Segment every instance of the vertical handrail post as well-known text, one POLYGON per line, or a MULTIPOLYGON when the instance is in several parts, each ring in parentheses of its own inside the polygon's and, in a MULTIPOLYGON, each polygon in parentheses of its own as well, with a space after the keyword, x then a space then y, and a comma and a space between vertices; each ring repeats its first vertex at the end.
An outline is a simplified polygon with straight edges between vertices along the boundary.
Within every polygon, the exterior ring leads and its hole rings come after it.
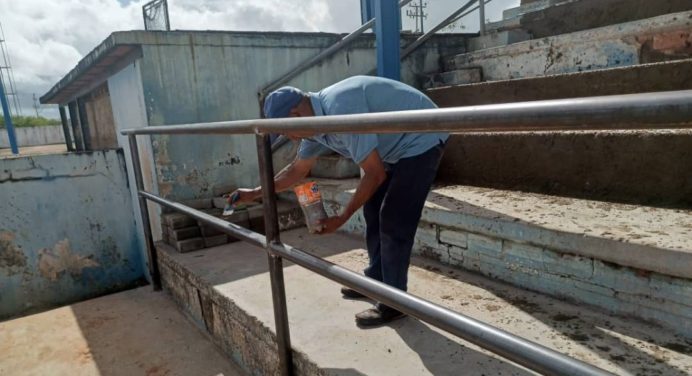
POLYGON ((266 244, 268 255, 275 323, 277 336, 279 359, 281 375, 288 376, 293 374, 292 354, 287 309, 283 271, 282 258, 274 253, 271 244, 280 243, 279 229, 274 180, 273 162, 269 135, 256 135, 263 203, 266 244))
POLYGON ((68 151, 73 151, 75 150, 74 146, 72 142, 72 138, 70 134, 70 127, 69 127, 67 118, 64 106, 59 106, 59 110, 65 141, 67 148, 68 151))
POLYGON ((485 35, 486 31, 485 24, 485 1, 483 0, 479 0, 479 11, 480 25, 479 23, 480 28, 479 31, 480 35, 485 35))
POLYGON ((153 240, 148 210, 147 201, 139 192, 144 191, 143 178, 137 142, 135 134, 128 135, 131 158, 135 180, 144 236, 144 240, 146 245, 149 265, 148 266, 153 288, 155 292, 161 290, 161 282, 158 261, 158 255, 153 240))

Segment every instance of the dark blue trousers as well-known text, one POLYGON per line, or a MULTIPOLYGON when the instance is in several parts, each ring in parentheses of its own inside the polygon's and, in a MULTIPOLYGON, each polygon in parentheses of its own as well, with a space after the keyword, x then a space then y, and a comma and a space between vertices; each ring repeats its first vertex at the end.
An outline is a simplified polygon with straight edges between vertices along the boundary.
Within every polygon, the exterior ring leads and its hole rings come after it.
POLYGON ((440 144, 417 156, 402 159, 389 166, 386 180, 364 206, 364 215, 366 222, 366 239, 370 263, 363 273, 367 276, 402 290, 407 291, 407 274, 415 235, 425 201, 434 180, 444 148, 444 143, 440 144))

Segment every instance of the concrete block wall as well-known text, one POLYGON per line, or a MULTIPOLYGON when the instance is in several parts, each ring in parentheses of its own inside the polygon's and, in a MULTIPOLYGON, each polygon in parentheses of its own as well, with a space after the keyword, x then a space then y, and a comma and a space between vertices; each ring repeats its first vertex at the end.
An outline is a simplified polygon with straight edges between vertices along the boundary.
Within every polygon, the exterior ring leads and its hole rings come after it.
POLYGON ((414 252, 447 264, 453 265, 519 286, 579 303, 585 302, 616 314, 634 316, 657 323, 664 323, 687 336, 692 336, 692 280, 680 278, 624 267, 592 258, 570 254, 556 249, 520 243, 512 240, 478 234, 458 229, 422 222, 417 233, 414 252))
MULTIPOLYGON (((163 289, 170 294, 186 315, 203 331, 208 333, 213 342, 225 353, 230 355, 236 364, 241 365, 250 375, 276 375, 280 373, 276 337, 272 328, 267 327, 258 319, 239 307, 221 291, 222 286, 213 286, 183 266, 171 256, 172 249, 159 242, 159 262, 163 289)), ((294 350, 293 354, 294 370, 297 375, 321 375, 325 374, 305 354, 294 350)))

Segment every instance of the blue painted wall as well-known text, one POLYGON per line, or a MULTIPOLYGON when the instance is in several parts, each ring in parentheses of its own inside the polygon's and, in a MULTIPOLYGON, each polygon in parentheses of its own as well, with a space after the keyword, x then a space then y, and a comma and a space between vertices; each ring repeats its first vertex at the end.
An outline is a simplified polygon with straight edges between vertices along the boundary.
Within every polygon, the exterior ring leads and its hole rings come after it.
POLYGON ((70 153, 0 159, 0 319, 26 312, 35 311, 80 300, 133 286, 142 281, 143 271, 123 155, 120 149, 86 153, 70 153))

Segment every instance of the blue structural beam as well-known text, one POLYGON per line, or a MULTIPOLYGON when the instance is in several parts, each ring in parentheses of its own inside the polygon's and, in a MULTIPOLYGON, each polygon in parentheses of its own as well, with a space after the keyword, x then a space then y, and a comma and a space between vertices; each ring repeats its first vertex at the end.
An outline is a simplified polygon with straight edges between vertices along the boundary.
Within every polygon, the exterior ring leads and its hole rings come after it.
POLYGON ((2 107, 4 118, 5 128, 7 129, 8 137, 12 153, 15 154, 19 154, 14 127, 13 126, 11 116, 8 105, 6 95, 4 90, 4 86, 0 80, 0 100, 2 107))
POLYGON ((367 22, 375 16, 374 0, 360 0, 361 4, 361 24, 365 24, 367 22))
POLYGON ((401 22, 399 5, 397 0, 374 0, 376 24, 375 27, 377 46, 377 72, 378 76, 396 80, 400 80, 400 28, 401 22))

